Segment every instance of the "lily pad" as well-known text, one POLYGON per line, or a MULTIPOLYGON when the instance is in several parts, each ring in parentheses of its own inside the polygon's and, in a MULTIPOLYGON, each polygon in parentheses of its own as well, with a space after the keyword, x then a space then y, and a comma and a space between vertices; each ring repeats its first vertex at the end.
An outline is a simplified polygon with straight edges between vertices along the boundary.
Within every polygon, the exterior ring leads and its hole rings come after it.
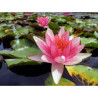
POLYGON ((94 34, 97 39, 98 37, 98 32, 95 31, 94 34))
POLYGON ((59 30, 60 28, 58 24, 52 22, 51 21, 48 25, 50 29, 55 30, 59 30))
POLYGON ((71 81, 67 79, 63 78, 61 78, 59 84, 55 84, 53 80, 51 73, 45 82, 45 85, 48 86, 75 86, 75 84, 71 81))
POLYGON ((81 44, 85 44, 85 47, 91 47, 98 48, 98 40, 95 38, 83 38, 85 37, 81 38, 81 44))
POLYGON ((6 62, 8 67, 18 66, 29 65, 37 65, 42 63, 40 62, 38 62, 32 61, 28 59, 5 59, 5 63, 6 62))
POLYGON ((4 24, 0 24, 0 39, 1 39, 7 36, 14 36, 13 31, 13 29, 11 25, 4 24))
POLYGON ((69 30, 70 34, 72 34, 74 30, 73 27, 72 27, 69 25, 64 27, 65 31, 68 30, 69 30))
POLYGON ((13 15, 12 16, 10 12, 0 12, 0 21, 7 21, 15 19, 15 17, 13 15))
POLYGON ((11 42, 11 46, 15 49, 11 51, 6 50, 0 51, 0 55, 1 54, 5 56, 17 58, 25 58, 30 55, 42 54, 40 53, 42 53, 37 46, 30 41, 31 40, 25 39, 21 39, 17 40, 13 40, 15 41, 11 42))
POLYGON ((97 68, 93 68, 83 65, 74 65, 72 66, 66 66, 67 69, 69 73, 73 78, 75 81, 78 81, 84 85, 98 85, 98 69, 97 68))
POLYGON ((16 31, 14 31, 15 36, 21 36, 29 34, 29 28, 25 27, 21 27, 21 28, 16 29, 16 31))

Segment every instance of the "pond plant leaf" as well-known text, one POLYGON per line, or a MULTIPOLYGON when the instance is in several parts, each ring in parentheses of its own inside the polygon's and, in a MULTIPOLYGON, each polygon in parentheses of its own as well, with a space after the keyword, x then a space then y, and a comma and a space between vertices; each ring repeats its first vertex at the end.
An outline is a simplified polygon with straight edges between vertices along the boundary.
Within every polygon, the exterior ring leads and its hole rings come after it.
POLYGON ((11 42, 12 49, 13 48, 15 49, 13 50, 8 51, 10 50, 6 50, 0 51, 0 55, 1 54, 5 56, 17 58, 25 58, 30 55, 41 54, 42 53, 37 46, 27 39, 17 39, 19 40, 15 40, 11 42))
POLYGON ((46 78, 45 85, 48 86, 76 86, 74 85, 76 84, 71 81, 67 79, 63 78, 61 78, 59 84, 55 84, 53 80, 51 73, 47 79, 46 78))
POLYGON ((38 62, 32 61, 28 59, 5 59, 5 61, 8 67, 18 66, 29 65, 37 65, 42 63, 40 62, 38 62))
POLYGON ((25 38, 22 39, 18 39, 11 42, 11 48, 12 46, 13 50, 6 50, 0 51, 0 54, 7 57, 12 58, 10 59, 5 59, 5 60, 8 65, 8 67, 15 65, 16 66, 17 65, 18 66, 19 65, 32 64, 30 65, 39 64, 39 62, 35 62, 28 59, 27 60, 27 56, 31 55, 40 54, 42 53, 36 45, 32 43, 33 42, 25 38))
POLYGON ((97 39, 98 37, 98 32, 95 31, 94 34, 97 39))
POLYGON ((78 81, 84 85, 94 85, 92 86, 97 85, 98 85, 98 69, 96 68, 92 68, 88 66, 82 65, 74 65, 72 66, 66 66, 67 69, 69 73, 73 78, 73 79, 78 81))
POLYGON ((85 44, 85 47, 89 47, 98 48, 98 40, 95 38, 88 38, 82 37, 81 40, 81 44, 85 44))
POLYGON ((59 30, 60 28, 58 24, 52 22, 51 21, 48 25, 50 29, 55 30, 59 30))
POLYGON ((22 27, 17 29, 14 31, 15 36, 21 36, 29 34, 29 28, 26 27, 22 27))

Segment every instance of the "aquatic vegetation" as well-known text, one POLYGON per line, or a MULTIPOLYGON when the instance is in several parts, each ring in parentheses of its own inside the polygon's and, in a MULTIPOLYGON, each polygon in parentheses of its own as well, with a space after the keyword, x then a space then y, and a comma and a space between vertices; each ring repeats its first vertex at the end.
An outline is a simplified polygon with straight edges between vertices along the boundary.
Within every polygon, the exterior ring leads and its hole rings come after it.
POLYGON ((42 74, 47 73, 51 71, 51 73, 47 79, 45 77, 46 81, 44 80, 45 85, 57 86, 61 85, 64 86, 85 85, 98 85, 98 72, 97 61, 98 53, 97 55, 98 47, 98 15, 91 15, 85 16, 78 14, 80 15, 72 15, 72 13, 66 12, 61 14, 61 15, 57 14, 45 13, 44 15, 40 13, 26 12, 7 12, 3 13, 0 13, 0 50, 0 70, 2 69, 2 65, 3 61, 5 61, 9 71, 11 67, 14 71, 18 73, 17 71, 17 67, 18 67, 21 73, 21 75, 25 75, 21 72, 23 72, 23 67, 28 66, 29 71, 30 69, 32 74, 34 74, 37 72, 39 76, 42 74), (32 66, 33 71, 29 68, 29 65, 32 66), (96 68, 93 68, 93 63, 96 68), (76 64, 80 62, 82 62, 78 65, 76 64), (52 67, 50 64, 47 63, 52 63, 52 67), (86 58, 86 60, 82 59, 86 58), (64 74, 67 73, 68 71, 68 74, 64 74), (87 63, 90 62, 90 64, 87 63), (92 57, 91 55, 92 52, 92 57), (44 62, 46 63, 41 63, 44 62))
POLYGON ((73 65, 81 62, 82 60, 83 59, 88 57, 92 55, 89 53, 79 53, 84 47, 84 45, 80 45, 80 38, 78 37, 74 38, 71 40, 69 40, 69 32, 67 29, 66 33, 63 27, 62 27, 59 32, 58 35, 54 35, 51 29, 49 29, 48 27, 47 32, 45 35, 45 42, 37 37, 35 36, 33 37, 36 43, 43 53, 43 54, 38 55, 34 55, 27 57, 30 59, 35 61, 44 62, 52 63, 52 67, 51 69, 53 78, 56 84, 58 84, 62 75, 64 68, 63 64, 64 65, 73 65))
POLYGON ((1 53, 2 55, 7 57, 10 59, 5 59, 6 62, 8 67, 17 66, 23 64, 21 65, 25 65, 28 64, 26 65, 31 64, 29 65, 41 64, 38 62, 34 62, 30 60, 29 61, 26 57, 30 55, 38 54, 42 53, 37 47, 35 44, 32 44, 32 41, 29 40, 25 38, 26 39, 18 39, 13 41, 12 40, 10 44, 13 50, 4 50, 0 51, 0 55, 1 53))

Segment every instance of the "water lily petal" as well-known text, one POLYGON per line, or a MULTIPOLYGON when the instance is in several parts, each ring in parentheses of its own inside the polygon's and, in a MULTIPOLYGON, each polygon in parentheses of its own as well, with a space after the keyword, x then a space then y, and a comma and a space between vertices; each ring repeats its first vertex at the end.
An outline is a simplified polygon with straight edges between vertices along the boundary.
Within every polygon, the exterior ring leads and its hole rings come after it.
POLYGON ((36 43, 43 53, 49 56, 50 56, 50 53, 46 43, 42 40, 39 38, 35 36, 33 37, 36 43))
POLYGON ((75 47, 70 50, 70 54, 69 54, 68 58, 71 58, 78 54, 84 47, 84 45, 79 45, 75 47))
POLYGON ((70 41, 69 44, 63 51, 63 54, 65 57, 69 55, 70 51, 71 43, 70 41))
POLYGON ((52 41, 49 35, 46 33, 45 36, 46 42, 48 47, 52 46, 51 45, 51 41, 52 41))
POLYGON ((69 38, 69 40, 72 40, 74 37, 74 35, 71 35, 69 38))
POLYGON ((39 41, 40 42, 42 42, 45 46, 46 44, 46 42, 45 42, 39 38, 35 36, 33 36, 33 37, 37 45, 39 41))
POLYGON ((41 58, 43 54, 38 54, 40 55, 36 55, 28 56, 27 58, 33 61, 36 61, 43 62, 41 58))
POLYGON ((58 63, 64 63, 65 61, 65 56, 59 56, 55 58, 55 61, 58 63))
POLYGON ((62 38, 65 37, 63 38, 67 41, 69 41, 69 30, 68 30, 62 34, 62 38))
POLYGON ((51 51, 51 55, 52 57, 56 57, 57 56, 59 51, 58 50, 55 44, 52 42, 51 45, 50 49, 51 51))
POLYGON ((78 46, 80 43, 80 37, 75 37, 77 38, 72 39, 72 48, 78 46))
POLYGON ((64 67, 64 65, 56 63, 53 63, 52 65, 52 69, 51 69, 54 82, 57 84, 58 84, 63 73, 64 67))
POLYGON ((58 35, 59 35, 60 39, 61 38, 65 31, 63 26, 62 28, 61 26, 61 28, 58 35))
POLYGON ((45 55, 44 54, 41 58, 42 61, 43 59, 43 62, 54 63, 55 63, 54 59, 52 59, 52 58, 45 55))
POLYGON ((82 60, 87 58, 91 56, 93 54, 89 53, 78 53, 76 56, 77 58, 82 59, 82 60))
POLYGON ((83 60, 82 59, 75 57, 72 58, 63 64, 66 65, 74 65, 79 63, 83 60))
POLYGON ((72 65, 80 63, 82 60, 87 58, 91 56, 93 54, 89 53, 78 53, 77 55, 70 59, 65 63, 63 64, 68 65, 72 65))
POLYGON ((49 28, 47 29, 47 33, 50 37, 52 41, 54 39, 54 35, 51 29, 49 28))

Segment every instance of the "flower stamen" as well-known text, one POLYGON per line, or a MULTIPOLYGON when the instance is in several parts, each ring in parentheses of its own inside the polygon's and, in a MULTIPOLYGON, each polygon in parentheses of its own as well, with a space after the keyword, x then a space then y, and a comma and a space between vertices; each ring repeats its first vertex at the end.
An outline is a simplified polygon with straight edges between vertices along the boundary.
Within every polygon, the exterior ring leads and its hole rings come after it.
POLYGON ((67 47, 68 43, 64 38, 65 37, 59 38, 59 36, 55 35, 54 41, 58 49, 60 49, 62 51, 67 47))

